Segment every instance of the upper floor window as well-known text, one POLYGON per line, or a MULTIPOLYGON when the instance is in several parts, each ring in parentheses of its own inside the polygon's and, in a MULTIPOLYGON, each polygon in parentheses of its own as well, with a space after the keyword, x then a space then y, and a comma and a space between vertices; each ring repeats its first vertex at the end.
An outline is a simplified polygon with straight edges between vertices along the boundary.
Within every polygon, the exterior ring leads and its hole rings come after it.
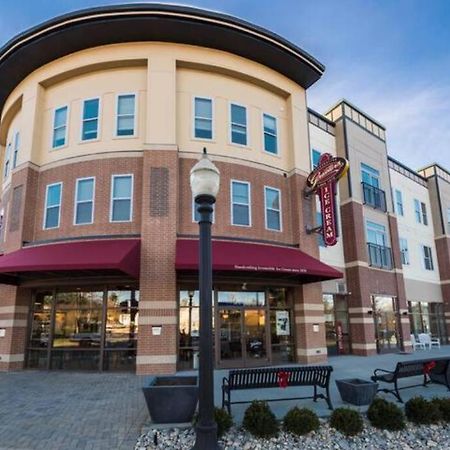
POLYGON ((66 145, 67 135, 68 106, 64 106, 59 108, 55 109, 54 114, 53 127, 53 131, 52 148, 57 148, 66 145))
POLYGON ((83 141, 90 140, 94 140, 98 138, 99 118, 99 104, 100 102, 98 98, 85 100, 83 103, 82 132, 81 138, 83 141))
POLYGON ((133 175, 112 175, 111 203, 110 222, 127 222, 132 220, 132 207, 133 185, 133 175))
POLYGON ((313 149, 312 152, 312 169, 315 169, 319 164, 320 158, 322 153, 317 150, 313 149))
POLYGON ((11 143, 8 143, 6 148, 4 164, 4 178, 6 178, 8 176, 10 167, 9 168, 10 164, 11 147, 11 143))
POLYGON ((195 97, 194 102, 194 137, 201 139, 213 139, 213 106, 212 99, 207 98, 195 97))
POLYGON ((135 94, 123 94, 117 96, 117 111, 116 134, 118 136, 134 136, 136 127, 135 123, 136 109, 136 98, 135 94))
POLYGON ((401 260, 403 265, 409 265, 410 263, 409 255, 408 244, 407 240, 403 238, 399 238, 400 250, 401 256, 401 260))
POLYGON ((62 186, 62 182, 47 185, 46 191, 45 204, 44 225, 44 229, 58 228, 60 224, 61 206, 62 186))
POLYGON ((361 163, 361 172, 362 182, 376 188, 380 187, 379 177, 380 179, 379 171, 363 163, 361 163))
POLYGON ((75 202, 75 211, 74 224, 77 225, 85 224, 89 224, 93 223, 94 199, 95 184, 95 180, 93 177, 87 178, 77 179, 76 183, 75 202))
POLYGON ((431 247, 426 246, 422 244, 422 251, 424 264, 424 268, 427 270, 433 271, 434 269, 432 253, 432 251, 431 247))
POLYGON ((447 222, 450 226, 450 208, 447 208, 447 222))
POLYGON ((18 156, 20 144, 20 133, 16 131, 14 145, 13 164, 13 169, 17 167, 18 156))
POLYGON ((386 269, 392 269, 392 258, 391 249, 387 245, 387 238, 385 226, 369 221, 366 222, 367 243, 369 256, 369 262, 370 266, 373 266, 386 269))
POLYGON ((265 216, 266 228, 270 230, 281 231, 281 193, 279 189, 268 187, 264 187, 265 199, 265 216))
POLYGON ((278 154, 277 119, 269 114, 263 114, 264 148, 265 151, 272 154, 278 154))
POLYGON ((250 226, 251 222, 250 207, 250 185, 248 182, 238 181, 231 181, 232 215, 232 225, 246 226, 250 226))
POLYGON ((398 190, 395 190, 395 202, 396 208, 395 208, 398 215, 403 216, 404 216, 402 192, 398 190))
POLYGON ((247 139, 247 109, 240 105, 234 104, 230 104, 230 123, 231 143, 246 146, 248 142, 247 139))
POLYGON ((428 225, 428 223, 427 212, 425 203, 420 201, 416 199, 414 199, 414 206, 416 221, 418 223, 423 223, 424 225, 428 225))
POLYGON ((381 246, 386 246, 387 239, 386 234, 385 226, 369 221, 367 221, 367 239, 369 243, 375 244, 381 246))

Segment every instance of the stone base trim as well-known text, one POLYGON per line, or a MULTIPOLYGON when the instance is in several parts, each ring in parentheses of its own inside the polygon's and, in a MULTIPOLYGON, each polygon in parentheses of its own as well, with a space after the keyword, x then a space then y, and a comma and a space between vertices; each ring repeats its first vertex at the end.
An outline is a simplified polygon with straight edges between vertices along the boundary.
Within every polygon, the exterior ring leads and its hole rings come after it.
POLYGON ((372 311, 372 308, 370 307, 349 307, 348 310, 349 314, 354 314, 359 313, 368 314, 368 311, 372 311))
POLYGON ((155 365, 172 364, 176 364, 177 359, 177 355, 138 355, 136 359, 136 364, 139 365, 155 365))
POLYGON ((323 303, 317 303, 319 304, 313 303, 297 303, 299 304, 295 304, 294 309, 296 311, 308 311, 306 310, 313 311, 319 311, 323 312, 324 311, 324 307, 323 303))
POLYGON ((350 318, 349 321, 350 323, 355 324, 365 324, 374 325, 374 320, 371 318, 350 318))
POLYGON ((146 316, 140 315, 139 320, 139 325, 176 325, 177 323, 177 317, 175 316, 146 316))
POLYGON ((0 314, 27 314, 29 310, 28 306, 10 305, 12 306, 0 306, 0 314))
POLYGON ((11 328, 9 327, 20 328, 26 327, 29 325, 28 324, 27 320, 19 320, 9 319, 7 320, 0 320, 0 328, 11 328))
POLYGON ((176 310, 177 308, 177 303, 174 301, 140 301, 139 304, 139 311, 146 310, 157 310, 155 309, 162 310, 176 310))
POLYGON ((359 350, 376 350, 376 343, 352 343, 352 349, 359 350))
POLYGON ((321 348, 311 348, 305 349, 301 348, 297 348, 297 356, 312 356, 327 355, 327 350, 326 346, 321 348))
POLYGON ((0 354, 0 362, 7 363, 19 362, 23 362, 25 358, 24 354, 0 354))
POLYGON ((323 316, 307 316, 303 317, 295 317, 295 323, 298 324, 311 324, 316 323, 320 324, 321 322, 322 324, 326 321, 325 320, 323 316))

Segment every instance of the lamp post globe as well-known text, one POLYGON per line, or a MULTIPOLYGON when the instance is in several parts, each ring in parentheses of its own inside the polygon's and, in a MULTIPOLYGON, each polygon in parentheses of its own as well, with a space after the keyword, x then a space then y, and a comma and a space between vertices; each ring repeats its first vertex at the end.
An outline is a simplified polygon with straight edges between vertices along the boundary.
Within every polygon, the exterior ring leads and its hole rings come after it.
POLYGON ((207 156, 206 149, 204 149, 202 158, 193 167, 190 174, 190 183, 197 210, 200 216, 199 225, 199 288, 200 310, 199 345, 199 412, 196 430, 196 439, 193 450, 218 450, 217 433, 217 426, 214 416, 214 370, 212 322, 212 255, 211 232, 213 205, 219 190, 220 182, 220 172, 207 156))

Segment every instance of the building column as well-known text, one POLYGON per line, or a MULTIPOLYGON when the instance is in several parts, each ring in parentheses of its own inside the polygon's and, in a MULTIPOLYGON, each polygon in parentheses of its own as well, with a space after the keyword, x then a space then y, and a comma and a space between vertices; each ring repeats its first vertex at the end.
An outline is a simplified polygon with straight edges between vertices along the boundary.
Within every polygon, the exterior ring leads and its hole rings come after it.
POLYGON ((8 285, 0 285, 0 296, 2 300, 0 307, 0 371, 10 371, 24 369, 25 354, 27 343, 28 335, 27 331, 28 327, 28 314, 31 301, 31 290, 8 285))
POLYGON ((447 234, 435 239, 436 250, 439 268, 443 301, 447 339, 450 340, 450 238, 447 234))

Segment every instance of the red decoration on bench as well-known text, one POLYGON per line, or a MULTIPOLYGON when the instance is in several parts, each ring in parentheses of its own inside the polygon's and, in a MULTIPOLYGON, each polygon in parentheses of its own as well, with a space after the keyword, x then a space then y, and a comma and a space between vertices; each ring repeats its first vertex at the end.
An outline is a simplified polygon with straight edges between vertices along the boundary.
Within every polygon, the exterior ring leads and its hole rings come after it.
POLYGON ((427 363, 425 363, 423 368, 424 374, 429 375, 432 369, 436 366, 436 362, 435 361, 431 361, 427 363))
POLYGON ((279 372, 278 373, 278 383, 280 388, 286 388, 288 385, 288 381, 289 373, 285 371, 281 371, 279 372))

